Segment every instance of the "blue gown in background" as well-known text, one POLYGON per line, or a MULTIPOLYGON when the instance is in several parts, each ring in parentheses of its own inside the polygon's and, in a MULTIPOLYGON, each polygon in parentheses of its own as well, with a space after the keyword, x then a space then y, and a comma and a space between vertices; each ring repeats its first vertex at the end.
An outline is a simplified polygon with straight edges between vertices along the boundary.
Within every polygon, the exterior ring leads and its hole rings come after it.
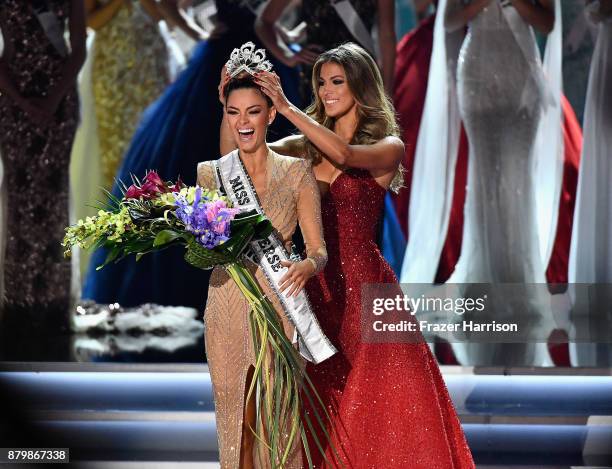
MULTIPOLYGON (((116 178, 129 184, 132 173, 142 179, 147 170, 156 170, 164 180, 176 180, 179 176, 187 185, 196 185, 196 166, 199 161, 219 158, 219 131, 222 118, 222 107, 218 99, 218 86, 221 70, 233 49, 248 41, 257 42, 253 27, 255 17, 249 9, 227 1, 217 1, 217 16, 229 29, 221 36, 204 42, 198 45, 187 68, 156 102, 145 111, 116 178)), ((209 272, 194 268, 183 261, 184 249, 177 247, 144 256, 139 262, 130 258, 96 271, 96 267, 103 263, 108 252, 100 248, 92 257, 82 294, 83 299, 90 299, 100 303, 118 303, 127 307, 148 303, 188 306, 203 311, 206 301, 209 272)), ((299 103, 299 76, 297 71, 274 62, 276 72, 280 75, 286 94, 292 102, 299 103)), ((292 130, 287 120, 277 118, 268 135, 269 142, 290 134, 292 130)), ((112 193, 121 196, 119 187, 115 184, 112 193)))

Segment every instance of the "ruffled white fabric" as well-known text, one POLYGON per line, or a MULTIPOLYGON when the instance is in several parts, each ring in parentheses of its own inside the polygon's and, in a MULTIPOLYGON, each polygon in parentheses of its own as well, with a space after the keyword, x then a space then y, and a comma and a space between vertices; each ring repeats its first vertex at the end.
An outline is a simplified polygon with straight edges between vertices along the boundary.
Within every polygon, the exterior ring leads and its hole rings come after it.
POLYGON ((147 304, 131 308, 122 308, 118 305, 102 305, 89 302, 80 304, 76 309, 73 316, 72 329, 75 333, 100 332, 119 334, 131 332, 142 333, 156 332, 162 335, 181 334, 192 330, 203 331, 203 323, 197 320, 197 309, 178 306, 163 306, 152 304, 147 304))

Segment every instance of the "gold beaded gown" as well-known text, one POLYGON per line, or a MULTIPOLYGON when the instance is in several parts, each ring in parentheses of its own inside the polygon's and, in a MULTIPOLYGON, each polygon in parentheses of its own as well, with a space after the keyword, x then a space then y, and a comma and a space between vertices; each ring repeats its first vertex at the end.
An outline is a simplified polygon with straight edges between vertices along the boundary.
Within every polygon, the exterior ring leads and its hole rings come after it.
MULTIPOLYGON (((129 0, 106 25, 96 31, 93 49, 92 82, 100 150, 101 168, 103 185, 110 191, 124 154, 133 135, 141 115, 145 108, 159 96, 169 82, 168 54, 165 42, 156 23, 147 13, 138 0, 129 0)), ((103 5, 111 0, 98 0, 103 5)))
MULTIPOLYGON (((204 317, 206 354, 212 381, 221 466, 222 469, 239 469, 246 392, 250 371, 256 361, 248 321, 249 305, 236 286, 224 270, 218 266, 213 271, 210 279, 207 304, 204 317)), ((289 248, 298 221, 304 237, 307 256, 315 261, 317 272, 322 270, 327 260, 321 223, 319 190, 311 168, 310 162, 270 152, 267 160, 266 192, 257 195, 264 212, 271 222, 279 239, 289 248)), ((278 312, 288 338, 293 339, 294 327, 284 315, 278 299, 269 286, 262 270, 250 261, 245 262, 278 312)), ((198 164, 198 183, 201 187, 217 189, 211 161, 198 164)), ((300 441, 297 439, 288 462, 284 468, 302 468, 302 453, 300 441)), ((256 453, 257 447, 253 451, 253 462, 255 467, 269 467, 265 451, 259 452, 264 462, 262 466, 256 453)))

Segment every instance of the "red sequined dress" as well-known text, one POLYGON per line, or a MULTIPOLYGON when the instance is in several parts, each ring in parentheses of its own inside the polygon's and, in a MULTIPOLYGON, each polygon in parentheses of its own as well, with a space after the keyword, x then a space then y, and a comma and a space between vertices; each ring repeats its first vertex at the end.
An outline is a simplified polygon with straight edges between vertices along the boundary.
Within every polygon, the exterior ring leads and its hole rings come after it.
MULTIPOLYGON (((338 349, 338 354, 318 365, 309 364, 307 370, 331 416, 331 440, 342 462, 334 462, 331 448, 326 451, 330 463, 325 464, 310 434, 309 443, 316 467, 343 467, 359 469, 434 469, 471 468, 475 467, 460 424, 437 364, 425 342, 370 344, 361 342, 361 286, 365 283, 398 283, 394 273, 382 256, 375 242, 376 232, 386 192, 366 170, 350 169, 333 181, 327 194, 322 196, 322 220, 329 257, 326 269, 308 283, 307 290, 324 332, 338 349)), ((320 427, 317 431, 319 441, 326 441, 320 427)), ((305 413, 313 415, 307 405, 305 413)))

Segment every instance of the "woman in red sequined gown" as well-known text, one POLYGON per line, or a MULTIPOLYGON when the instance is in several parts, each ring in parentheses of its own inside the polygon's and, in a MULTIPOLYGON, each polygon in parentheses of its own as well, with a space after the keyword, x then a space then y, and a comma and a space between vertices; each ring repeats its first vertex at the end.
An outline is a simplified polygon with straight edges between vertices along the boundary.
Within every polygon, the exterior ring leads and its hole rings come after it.
MULTIPOLYGON (((325 449, 326 460, 314 450, 314 467, 330 467, 403 469, 416 468, 430 469, 473 468, 474 464, 457 416, 437 364, 426 343, 420 340, 409 343, 364 343, 361 339, 361 286, 367 283, 397 284, 397 279, 376 245, 375 236, 387 188, 395 189, 402 182, 399 166, 405 150, 399 138, 391 104, 384 95, 380 73, 371 57, 357 45, 347 44, 322 54, 313 68, 314 103, 305 114, 286 101, 277 76, 266 72, 257 76, 262 89, 273 101, 277 110, 301 131, 303 135, 289 137, 270 146, 280 153, 307 156, 315 162, 314 171, 322 192, 322 222, 329 255, 327 268, 307 284, 309 296, 325 333, 339 350, 338 354, 320 364, 307 369, 331 417, 327 430, 331 433, 331 446, 325 449)), ((325 441, 323 429, 317 431, 319 441, 325 441)), ((309 434, 309 444, 314 446, 314 439, 309 434)))

